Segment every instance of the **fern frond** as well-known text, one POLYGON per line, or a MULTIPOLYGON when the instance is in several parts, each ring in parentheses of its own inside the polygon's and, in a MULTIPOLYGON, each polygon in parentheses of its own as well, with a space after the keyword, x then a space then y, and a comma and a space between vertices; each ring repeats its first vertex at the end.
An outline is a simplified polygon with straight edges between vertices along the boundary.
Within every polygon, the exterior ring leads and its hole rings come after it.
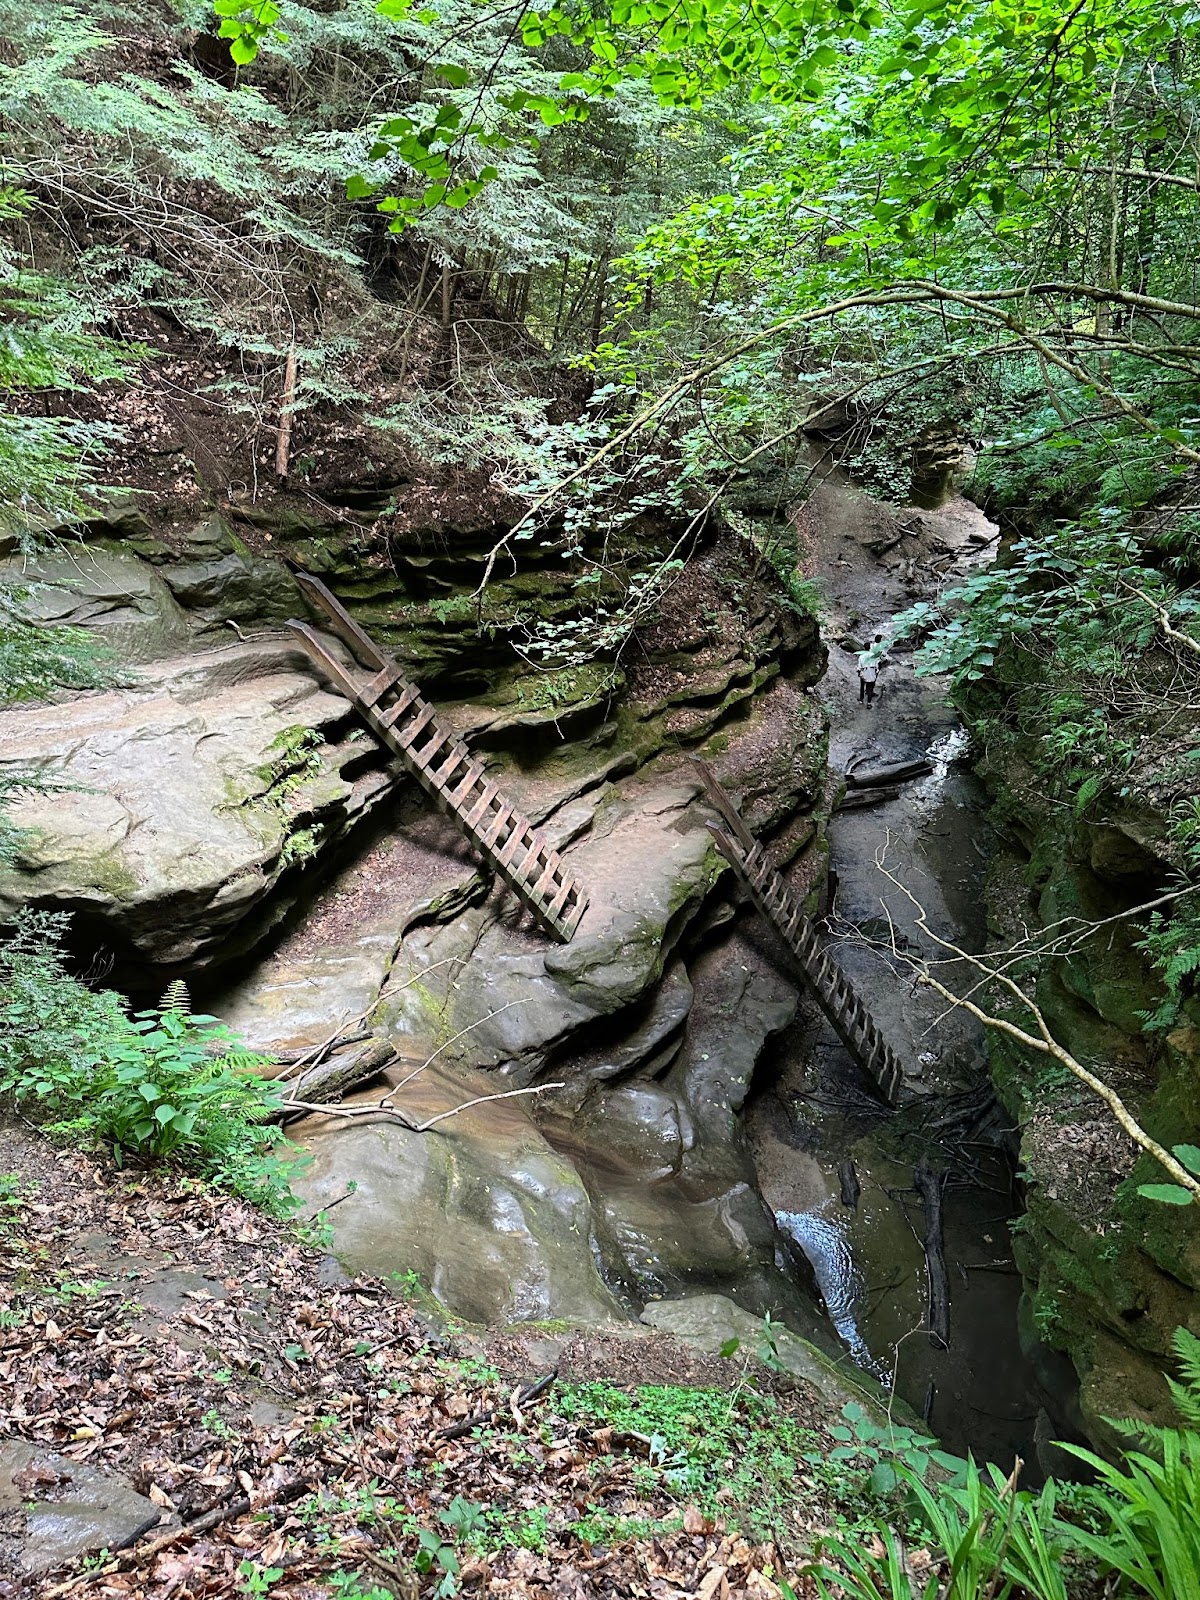
POLYGON ((159 1009, 163 1012, 175 1012, 186 1015, 191 1014, 191 1001, 188 987, 182 979, 175 979, 168 986, 161 997, 159 1009))
POLYGON ((1179 1366, 1182 1381, 1169 1380, 1172 1397, 1181 1417, 1191 1426, 1200 1428, 1200 1338, 1181 1326, 1175 1332, 1172 1343, 1175 1356, 1179 1366))

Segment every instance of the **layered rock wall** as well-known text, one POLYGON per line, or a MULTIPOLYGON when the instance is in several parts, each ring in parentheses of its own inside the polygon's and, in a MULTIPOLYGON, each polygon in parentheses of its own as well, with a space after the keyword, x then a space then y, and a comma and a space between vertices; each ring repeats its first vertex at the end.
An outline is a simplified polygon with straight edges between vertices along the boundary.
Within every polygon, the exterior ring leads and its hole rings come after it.
MULTIPOLYGON (((1200 1333, 1200 1222, 1195 1207, 1173 1208, 1138 1196, 1138 1184, 1161 1182, 1164 1174, 1117 1126, 1107 1108, 1061 1068, 992 1032, 988 1048, 995 1082, 1021 1128, 1028 1211, 1017 1226, 1016 1257, 1028 1284, 1023 1331, 1036 1360, 1039 1343, 1068 1354, 1080 1378, 1080 1424, 1100 1444, 1116 1443, 1106 1419, 1135 1415, 1166 1422, 1174 1418, 1164 1374, 1171 1369, 1171 1335, 1181 1326, 1200 1333)), ((1012 848, 993 863, 989 893, 993 948, 1013 948, 1036 925, 1060 935, 1059 954, 1039 965, 1034 996, 1054 1035, 1073 1055, 1114 1087, 1148 1132, 1165 1145, 1196 1141, 1200 1130, 1200 1014, 1185 1005, 1173 1027, 1147 1034, 1143 1020, 1163 999, 1162 987, 1139 944, 1140 930, 1123 914, 1161 893, 1171 873, 1162 853, 1164 820, 1147 813, 1085 819, 1039 801, 1036 780, 1017 763, 989 777, 1012 848), (1099 927, 1085 939, 1070 936, 1090 923, 1099 927)))

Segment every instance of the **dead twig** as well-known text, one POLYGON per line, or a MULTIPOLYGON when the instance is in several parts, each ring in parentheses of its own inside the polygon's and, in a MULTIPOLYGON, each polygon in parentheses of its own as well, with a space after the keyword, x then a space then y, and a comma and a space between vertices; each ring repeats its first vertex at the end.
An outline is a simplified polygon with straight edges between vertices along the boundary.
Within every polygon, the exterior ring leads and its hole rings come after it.
POLYGON ((191 1522, 147 1542, 139 1540, 97 1570, 77 1576, 47 1591, 42 1600, 57 1600, 100 1577, 112 1575, 129 1566, 140 1563, 174 1545, 203 1533, 254 1510, 260 1518, 268 1518, 285 1508, 315 1485, 312 1478, 304 1477, 291 1480, 279 1487, 269 1504, 256 1507, 254 1496, 246 1495, 205 1513, 191 1522))
MULTIPOLYGON (((476 1428, 487 1425, 496 1419, 498 1413, 496 1408, 489 1408, 451 1426, 437 1430, 433 1438, 443 1442, 467 1436, 476 1428)), ((513 1402, 514 1411, 518 1413, 521 1407, 534 1401, 547 1391, 557 1379, 558 1373, 556 1369, 517 1393, 513 1402)))

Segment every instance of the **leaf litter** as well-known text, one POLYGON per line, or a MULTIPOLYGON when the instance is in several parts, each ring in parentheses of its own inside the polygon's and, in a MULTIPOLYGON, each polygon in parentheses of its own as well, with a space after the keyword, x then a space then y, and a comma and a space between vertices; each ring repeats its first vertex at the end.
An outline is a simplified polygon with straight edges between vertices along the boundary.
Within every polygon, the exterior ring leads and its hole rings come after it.
MULTIPOLYGON (((321 1600, 325 1595, 409 1600, 477 1593, 555 1600, 606 1595, 634 1600, 779 1600, 782 1578, 837 1514, 828 1494, 797 1472, 797 1502, 770 1538, 737 1531, 736 1514, 694 1504, 653 1460, 662 1443, 556 1406, 560 1373, 530 1374, 526 1344, 509 1330, 490 1347, 498 1368, 478 1359, 479 1339, 434 1321, 378 1277, 347 1277, 321 1248, 247 1205, 168 1174, 119 1171, 81 1152, 53 1150, 35 1134, 0 1128, 0 1172, 15 1173, 19 1200, 0 1224, 0 1432, 121 1477, 160 1509, 160 1523, 130 1546, 34 1576, 20 1574, 0 1531, 0 1598, 11 1600, 214 1600, 268 1593, 276 1600, 321 1600)), ((639 1378, 637 1338, 577 1332, 564 1346, 582 1377, 639 1378)), ((745 1373, 657 1335, 647 1337, 651 1381, 719 1372, 733 1407, 748 1384, 745 1373)), ((810 1389, 764 1375, 779 1411, 822 1433, 833 1423, 810 1389)), ((798 1600, 811 1594, 807 1579, 791 1579, 798 1600)), ((29 1484, 31 1496, 52 1496, 52 1483, 29 1484)))

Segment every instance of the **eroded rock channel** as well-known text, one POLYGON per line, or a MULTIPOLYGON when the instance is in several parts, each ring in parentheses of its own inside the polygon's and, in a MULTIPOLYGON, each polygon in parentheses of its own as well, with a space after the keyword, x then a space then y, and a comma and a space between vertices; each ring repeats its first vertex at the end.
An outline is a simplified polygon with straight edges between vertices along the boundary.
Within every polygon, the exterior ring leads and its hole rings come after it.
MULTIPOLYGON (((44 615, 104 631, 130 668, 122 685, 9 714, 0 756, 69 785, 36 801, 35 835, 0 884, 0 905, 71 910, 77 936, 131 993, 151 998, 176 976, 256 1049, 296 1052, 366 1022, 401 1058, 376 1082, 296 1127, 310 1161, 296 1182, 313 1212, 326 1209, 336 1252, 355 1268, 419 1276, 448 1311, 472 1323, 604 1324, 638 1319, 711 1341, 722 1295, 756 1318, 770 1312, 808 1340, 829 1383, 882 1377, 956 1445, 1025 1454, 1053 1396, 1021 1348, 1007 1221, 1015 1205, 1002 1119, 990 1105, 980 1042, 955 1014, 926 1003, 876 949, 881 923, 913 935, 911 911, 874 866, 880 848, 948 934, 978 941, 978 877, 987 848, 978 796, 956 760, 961 735, 936 686, 918 686, 903 655, 892 660, 875 708, 858 708, 851 691, 854 636, 885 626, 933 560, 967 568, 991 538, 979 514, 961 502, 920 515, 870 505, 844 484, 826 484, 797 526, 803 560, 825 586, 829 659, 815 620, 789 607, 769 565, 731 531, 712 534, 618 664, 547 676, 494 665, 471 626, 442 619, 429 597, 468 592, 493 529, 477 528, 471 557, 412 539, 365 579, 332 530, 301 522, 274 530, 296 562, 319 570, 360 621, 400 654, 450 722, 566 859, 591 901, 571 943, 551 945, 372 741, 280 627, 304 606, 284 565, 262 553, 252 530, 212 519, 163 540, 134 513, 94 528, 89 544, 38 573, 44 615), (838 957, 910 1067, 915 1104, 897 1119, 882 1106, 812 1005, 713 845, 689 752, 703 755, 812 910, 825 912, 838 957), (913 1162, 932 1155, 944 1177, 952 1323, 949 1351, 929 1345, 920 1207, 911 1197, 913 1162), (875 804, 835 812, 848 770, 919 771, 875 804), (419 1122, 480 1101, 422 1133, 382 1114, 346 1117, 379 1101, 381 1084, 419 1122), (895 545, 908 541, 891 571, 871 550, 895 545)), ((515 601, 554 606, 553 583, 536 571, 515 601)))

